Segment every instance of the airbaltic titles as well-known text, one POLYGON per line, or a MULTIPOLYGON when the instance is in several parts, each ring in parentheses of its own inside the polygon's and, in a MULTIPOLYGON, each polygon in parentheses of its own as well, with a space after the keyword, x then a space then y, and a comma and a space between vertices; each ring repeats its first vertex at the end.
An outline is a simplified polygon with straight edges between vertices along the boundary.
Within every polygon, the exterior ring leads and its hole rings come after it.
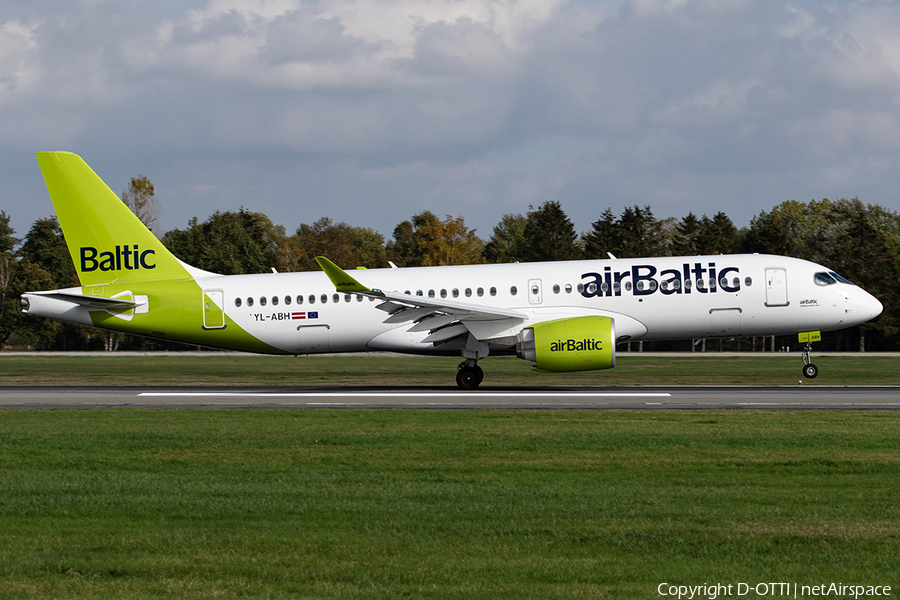
POLYGON ((652 295, 658 291, 665 295, 678 294, 690 294, 693 288, 697 293, 715 293, 718 288, 729 293, 738 292, 741 288, 739 268, 730 266, 718 270, 715 262, 709 262, 705 268, 700 261, 692 264, 684 262, 680 269, 665 269, 660 271, 655 266, 648 264, 636 264, 626 271, 613 271, 611 266, 606 266, 603 273, 589 272, 582 275, 582 279, 591 278, 589 282, 583 285, 581 295, 587 298, 603 296, 621 296, 623 289, 632 291, 633 295, 640 296, 652 295), (657 274, 661 281, 656 280, 657 274))

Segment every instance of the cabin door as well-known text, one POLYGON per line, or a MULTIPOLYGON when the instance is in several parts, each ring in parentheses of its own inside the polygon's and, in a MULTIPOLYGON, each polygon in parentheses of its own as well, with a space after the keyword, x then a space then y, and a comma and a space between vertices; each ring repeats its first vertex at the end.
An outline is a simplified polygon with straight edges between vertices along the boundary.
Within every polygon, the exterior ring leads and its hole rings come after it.
POLYGON ((782 268, 768 268, 765 270, 766 276, 766 306, 771 307, 786 306, 789 304, 788 297, 786 269, 782 268))
POLYGON ((224 292, 220 290, 203 290, 202 294, 203 310, 203 329, 221 329, 225 328, 224 304, 224 292))

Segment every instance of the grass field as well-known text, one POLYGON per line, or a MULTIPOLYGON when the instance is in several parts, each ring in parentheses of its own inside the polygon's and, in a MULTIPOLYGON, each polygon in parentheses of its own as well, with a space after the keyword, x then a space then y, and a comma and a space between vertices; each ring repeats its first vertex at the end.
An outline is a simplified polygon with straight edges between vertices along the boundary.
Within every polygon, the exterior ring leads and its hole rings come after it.
MULTIPOLYGON (((257 385, 431 385, 455 387, 456 366, 461 359, 400 356, 326 356, 290 357, 243 355, 159 353, 141 357, 115 355, 5 355, 0 352, 0 385, 257 385)), ((512 357, 490 357, 480 362, 485 371, 484 386, 598 385, 796 385, 801 378, 802 361, 798 353, 737 356, 650 356, 622 353, 617 356, 617 367, 611 370, 555 374, 533 372, 528 362, 512 357)), ((821 355, 814 359, 821 373, 816 380, 804 380, 803 385, 900 385, 900 358, 875 354, 846 356, 821 355)))
POLYGON ((680 584, 782 582, 900 586, 900 412, 694 411, 690 412, 550 411, 216 411, 73 410, 69 411, 3 411, 0 415, 0 597, 5 598, 528 598, 655 598, 659 583, 680 584))
MULTIPOLYGON (((900 591, 900 411, 650 411, 174 410, 0 410, 0 598, 513 598, 659 598, 657 586, 755 583, 889 585, 900 591)), ((451 385, 456 359, 371 357, 293 358, 212 356, 0 356, 0 385, 38 384, 451 385)), ((522 360, 486 360, 486 385, 797 384, 800 362, 797 354, 738 358, 628 356, 613 371, 557 376, 532 373, 522 360)), ((897 358, 870 356, 817 358, 822 374, 813 384, 898 384, 897 358)))

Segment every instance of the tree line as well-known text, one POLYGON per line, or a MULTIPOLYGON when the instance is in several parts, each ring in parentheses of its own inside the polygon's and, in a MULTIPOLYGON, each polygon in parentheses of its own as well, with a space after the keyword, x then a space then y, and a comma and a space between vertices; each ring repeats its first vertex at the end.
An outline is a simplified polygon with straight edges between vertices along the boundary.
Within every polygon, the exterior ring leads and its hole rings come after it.
MULTIPOLYGON (((160 240, 180 259, 202 269, 223 274, 306 271, 319 269, 313 257, 323 255, 346 268, 361 266, 369 268, 427 266, 567 260, 738 253, 771 253, 806 259, 830 267, 874 294, 886 306, 883 314, 873 322, 846 331, 827 334, 822 345, 829 350, 895 350, 900 306, 896 284, 900 270, 900 215, 881 206, 844 198, 809 202, 787 201, 755 216, 748 227, 739 228, 721 211, 714 215, 657 218, 649 206, 626 207, 619 216, 607 207, 587 232, 579 234, 558 201, 548 201, 521 214, 505 214, 485 241, 458 216, 441 217, 425 210, 396 225, 390 240, 371 228, 353 226, 324 217, 311 224, 300 224, 292 235, 263 214, 245 209, 217 212, 202 222, 193 217, 184 229, 167 230, 160 240)), ((78 286, 78 280, 56 217, 37 219, 23 239, 16 238, 6 211, 0 211, 0 347, 47 349, 143 349, 165 347, 163 342, 124 337, 119 334, 22 315, 19 300, 21 292, 78 286)), ((152 229, 159 213, 153 186, 144 176, 136 176, 122 195, 123 201, 152 229)), ((687 349, 684 344, 656 342, 651 349, 687 349)), ((778 345, 798 345, 787 338, 778 345)))

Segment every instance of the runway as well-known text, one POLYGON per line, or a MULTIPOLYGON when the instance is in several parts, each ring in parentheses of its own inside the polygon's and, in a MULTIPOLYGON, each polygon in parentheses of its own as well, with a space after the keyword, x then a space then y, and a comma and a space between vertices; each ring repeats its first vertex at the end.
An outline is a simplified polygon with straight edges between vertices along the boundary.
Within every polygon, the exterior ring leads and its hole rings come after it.
POLYGON ((9 386, 0 387, 0 408, 35 409, 131 407, 165 409, 207 408, 271 408, 294 409, 334 408, 429 409, 621 409, 644 410, 687 409, 900 410, 900 387, 836 387, 799 385, 788 387, 606 387, 479 388, 475 391, 463 391, 456 388, 388 387, 170 387, 9 386))

